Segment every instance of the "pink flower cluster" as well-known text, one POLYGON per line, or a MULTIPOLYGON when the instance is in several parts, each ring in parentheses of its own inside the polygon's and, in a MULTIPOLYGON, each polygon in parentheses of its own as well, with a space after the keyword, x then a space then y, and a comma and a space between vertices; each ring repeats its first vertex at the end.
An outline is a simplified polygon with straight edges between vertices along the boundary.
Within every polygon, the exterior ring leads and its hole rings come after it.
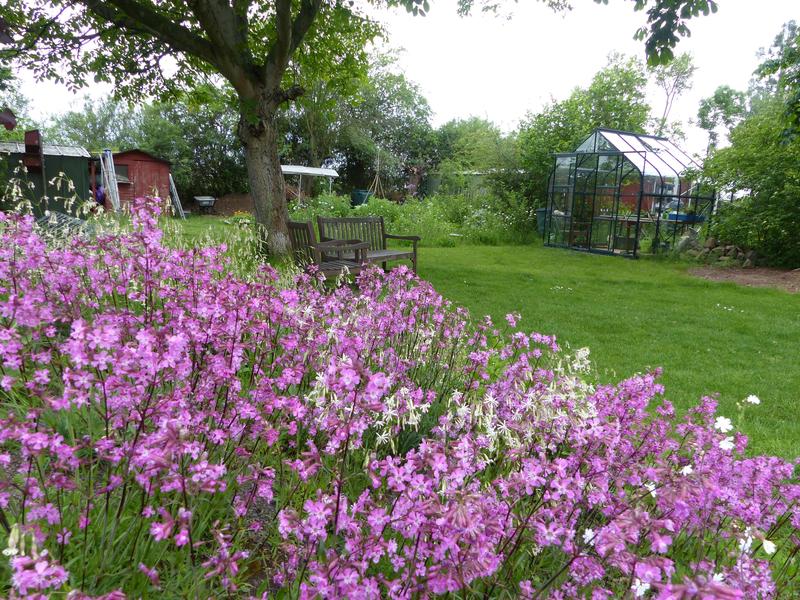
POLYGON ((593 382, 585 352, 567 355, 551 337, 519 330, 519 316, 510 315, 502 329, 487 319, 476 323, 403 267, 386 274, 370 269, 359 278, 358 287, 325 288, 315 275, 300 275, 291 288, 280 287, 275 269, 264 267, 247 280, 234 277, 224 248, 171 249, 163 243, 155 202, 138 199, 131 232, 48 248, 29 218, 0 215, 0 527, 0 595, 23 596, 63 592, 75 598, 139 596, 153 592, 170 596, 271 596, 281 588, 299 598, 410 598, 446 594, 539 598, 773 598, 796 590, 800 491, 792 463, 773 457, 745 457, 746 437, 719 430, 715 402, 708 397, 682 418, 677 416, 653 373, 605 386, 593 382))

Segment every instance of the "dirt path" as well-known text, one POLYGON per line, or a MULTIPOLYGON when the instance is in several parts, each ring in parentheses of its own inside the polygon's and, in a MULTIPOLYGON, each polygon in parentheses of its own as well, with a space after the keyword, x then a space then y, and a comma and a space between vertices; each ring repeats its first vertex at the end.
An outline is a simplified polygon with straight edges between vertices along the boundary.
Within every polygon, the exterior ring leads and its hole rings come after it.
POLYGON ((687 272, 691 275, 714 281, 730 281, 744 286, 767 287, 774 287, 785 290, 791 293, 800 293, 800 269, 789 271, 767 268, 717 268, 709 266, 693 267, 687 272))

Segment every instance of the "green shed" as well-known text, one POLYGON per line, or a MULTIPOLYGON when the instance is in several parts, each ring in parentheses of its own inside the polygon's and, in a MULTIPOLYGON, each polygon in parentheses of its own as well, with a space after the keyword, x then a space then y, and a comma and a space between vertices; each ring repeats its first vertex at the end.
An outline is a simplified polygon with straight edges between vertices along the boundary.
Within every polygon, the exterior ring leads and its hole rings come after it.
POLYGON ((85 148, 74 146, 43 144, 35 149, 41 148, 41 152, 31 153, 24 142, 0 142, 0 180, 3 190, 0 208, 7 209, 9 200, 5 192, 9 182, 14 178, 23 181, 24 196, 32 202, 34 214, 41 216, 46 209, 62 212, 69 212, 67 205, 74 196, 81 202, 90 201, 92 194, 90 183, 90 154, 85 148), (47 199, 46 204, 41 201, 46 195, 47 199), (69 189, 69 181, 75 189, 69 189))

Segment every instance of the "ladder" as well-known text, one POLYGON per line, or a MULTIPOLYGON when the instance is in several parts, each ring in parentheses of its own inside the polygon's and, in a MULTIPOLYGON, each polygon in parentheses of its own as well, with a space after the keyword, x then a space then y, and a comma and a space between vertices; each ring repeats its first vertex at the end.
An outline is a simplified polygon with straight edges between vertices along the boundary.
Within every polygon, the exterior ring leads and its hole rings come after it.
POLYGON ((120 212, 120 200, 117 179, 111 150, 107 149, 100 154, 101 168, 101 180, 106 192, 106 197, 110 199, 114 212, 120 212))
POLYGON ((184 211, 171 173, 169 175, 169 191, 173 206, 175 210, 175 215, 183 219, 187 219, 184 211))

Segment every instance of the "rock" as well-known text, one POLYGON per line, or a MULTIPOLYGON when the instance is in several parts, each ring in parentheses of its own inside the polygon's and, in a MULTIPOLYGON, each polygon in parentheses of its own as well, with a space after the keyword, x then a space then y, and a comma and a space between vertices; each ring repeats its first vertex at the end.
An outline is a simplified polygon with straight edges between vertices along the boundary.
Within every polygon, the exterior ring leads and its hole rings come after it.
POLYGON ((700 257, 698 258, 704 258, 708 256, 710 252, 711 251, 707 248, 703 248, 700 252, 698 256, 700 257))
POLYGON ((676 253, 682 253, 688 250, 693 247, 693 243, 694 241, 692 237, 688 235, 685 235, 680 238, 675 247, 676 253))
POLYGON ((729 245, 724 247, 724 250, 723 255, 726 256, 730 256, 735 255, 735 250, 736 250, 735 246, 731 245, 729 245))
POLYGON ((757 257, 757 253, 753 250, 749 250, 745 255, 746 260, 750 261, 755 262, 755 261, 757 257))
POLYGON ((709 257, 713 259, 716 259, 722 256, 724 252, 724 248, 720 246, 715 246, 714 248, 710 249, 709 253, 709 257))
POLYGON ((754 262, 750 259, 746 259, 743 264, 743 268, 754 268, 755 266, 754 262))
POLYGON ((722 256, 718 259, 717 263, 724 266, 728 266, 733 265, 735 261, 734 257, 730 256, 722 256))
POLYGON ((704 244, 704 248, 708 249, 712 249, 716 247, 718 244, 716 238, 712 237, 708 237, 710 238, 707 238, 704 244))

